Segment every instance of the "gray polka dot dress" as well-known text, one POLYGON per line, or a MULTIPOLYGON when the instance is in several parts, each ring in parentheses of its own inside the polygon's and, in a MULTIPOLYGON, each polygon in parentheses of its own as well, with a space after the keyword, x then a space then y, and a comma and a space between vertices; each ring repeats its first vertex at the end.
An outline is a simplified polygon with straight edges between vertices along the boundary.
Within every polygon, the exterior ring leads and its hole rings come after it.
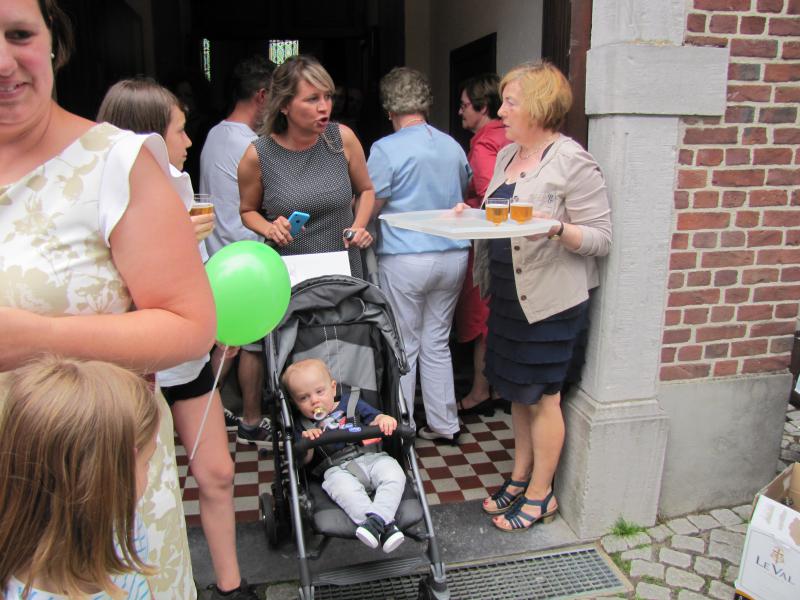
MULTIPOLYGON (((351 226, 354 218, 352 208, 353 191, 338 124, 331 122, 313 147, 300 151, 288 150, 268 136, 262 136, 253 142, 258 154, 263 187, 262 213, 270 222, 279 216, 289 217, 293 211, 307 212, 310 216, 304 230, 287 246, 275 248, 280 255, 292 255, 339 251, 344 250, 343 231, 351 226)), ((350 247, 349 254, 351 272, 354 277, 363 277, 360 253, 356 247, 350 247)))

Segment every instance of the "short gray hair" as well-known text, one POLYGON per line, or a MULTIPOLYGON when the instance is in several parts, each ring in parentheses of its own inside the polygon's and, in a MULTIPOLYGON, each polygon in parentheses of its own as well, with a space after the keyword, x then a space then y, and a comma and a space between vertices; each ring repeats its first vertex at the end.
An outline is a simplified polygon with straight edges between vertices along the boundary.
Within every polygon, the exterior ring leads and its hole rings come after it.
POLYGON ((381 99, 384 110, 399 115, 410 114, 420 112, 427 116, 433 101, 431 89, 426 76, 419 71, 408 67, 395 67, 381 79, 380 84, 381 99))

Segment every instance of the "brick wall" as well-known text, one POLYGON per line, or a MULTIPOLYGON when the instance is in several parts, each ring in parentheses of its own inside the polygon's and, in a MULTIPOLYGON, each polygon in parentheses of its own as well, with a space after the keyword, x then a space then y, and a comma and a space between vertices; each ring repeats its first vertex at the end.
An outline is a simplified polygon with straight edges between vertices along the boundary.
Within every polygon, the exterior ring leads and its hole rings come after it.
POLYGON ((683 119, 675 197, 676 216, 670 259, 669 287, 662 351, 661 380, 678 380, 780 371, 788 367, 800 297, 800 43, 800 0, 689 0, 685 44, 730 48, 727 105, 724 117, 683 119))

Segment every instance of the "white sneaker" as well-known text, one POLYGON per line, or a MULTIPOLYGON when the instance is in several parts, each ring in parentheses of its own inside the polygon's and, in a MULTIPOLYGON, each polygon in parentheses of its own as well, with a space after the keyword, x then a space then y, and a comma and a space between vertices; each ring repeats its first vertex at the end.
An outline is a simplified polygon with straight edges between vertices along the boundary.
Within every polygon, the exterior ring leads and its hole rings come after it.
POLYGON ((453 445, 457 445, 460 432, 453 434, 440 433, 432 430, 426 425, 417 430, 417 436, 423 439, 433 441, 440 440, 448 442, 453 445))
POLYGON ((378 518, 371 514, 370 514, 365 521, 358 526, 355 533, 358 539, 367 546, 373 549, 377 548, 383 535, 384 529, 383 523, 378 518))
POLYGON ((381 538, 382 549, 384 553, 390 553, 399 547, 404 542, 405 538, 404 534, 400 531, 394 522, 386 526, 382 535, 381 538))

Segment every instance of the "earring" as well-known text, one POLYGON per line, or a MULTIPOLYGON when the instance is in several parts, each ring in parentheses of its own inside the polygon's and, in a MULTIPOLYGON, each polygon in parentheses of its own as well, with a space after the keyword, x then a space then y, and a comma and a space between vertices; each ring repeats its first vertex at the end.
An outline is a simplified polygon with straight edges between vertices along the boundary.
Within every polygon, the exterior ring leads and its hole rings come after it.
POLYGON ((51 52, 50 55, 51 60, 55 59, 55 53, 53 52, 51 52))

